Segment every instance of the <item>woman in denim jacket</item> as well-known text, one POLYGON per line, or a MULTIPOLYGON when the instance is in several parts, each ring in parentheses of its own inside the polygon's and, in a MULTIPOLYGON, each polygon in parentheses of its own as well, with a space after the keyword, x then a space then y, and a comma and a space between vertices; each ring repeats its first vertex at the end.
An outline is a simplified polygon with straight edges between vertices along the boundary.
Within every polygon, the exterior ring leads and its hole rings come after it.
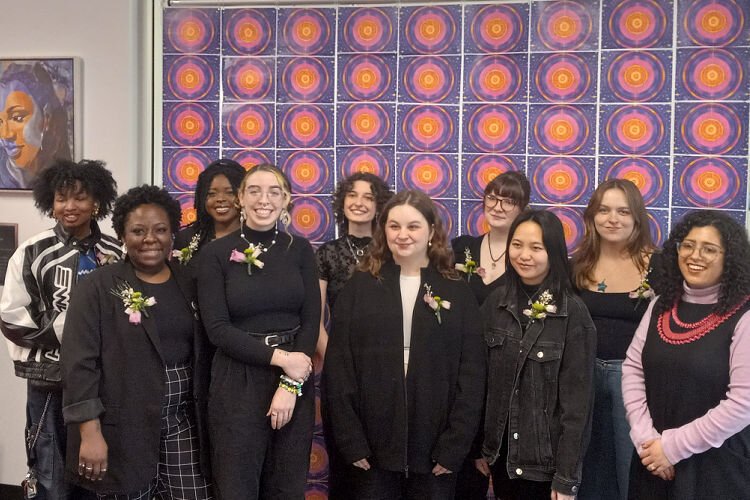
POLYGON ((506 256, 507 282, 485 300, 482 310, 485 321, 485 338, 489 352, 489 363, 484 438, 482 454, 490 465, 496 497, 504 499, 573 499, 577 493, 581 479, 581 467, 589 436, 593 397, 593 372, 596 343, 595 329, 586 307, 572 289, 563 229, 559 220, 551 211, 531 210, 519 215, 510 229, 506 256))

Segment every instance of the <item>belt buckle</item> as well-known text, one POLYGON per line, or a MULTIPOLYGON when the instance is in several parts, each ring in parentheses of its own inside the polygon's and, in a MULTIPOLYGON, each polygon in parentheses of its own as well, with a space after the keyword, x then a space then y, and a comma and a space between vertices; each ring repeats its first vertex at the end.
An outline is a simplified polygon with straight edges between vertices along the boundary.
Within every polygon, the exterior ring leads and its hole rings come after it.
POLYGON ((277 335, 269 335, 264 338, 264 342, 267 346, 272 347, 276 347, 280 345, 281 336, 277 335), (273 339, 273 344, 272 342, 273 339))

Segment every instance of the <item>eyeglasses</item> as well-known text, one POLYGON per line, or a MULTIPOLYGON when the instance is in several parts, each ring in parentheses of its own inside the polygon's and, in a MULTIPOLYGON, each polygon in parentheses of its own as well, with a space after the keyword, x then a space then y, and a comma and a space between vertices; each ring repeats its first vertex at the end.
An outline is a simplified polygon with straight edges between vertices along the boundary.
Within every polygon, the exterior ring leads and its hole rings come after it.
POLYGON ((679 256, 684 257, 688 257, 692 255, 697 248, 700 257, 709 262, 711 262, 717 259, 719 255, 724 253, 723 249, 716 245, 710 244, 703 244, 702 246, 698 246, 694 241, 687 241, 677 242, 677 251, 679 256))
POLYGON ((484 198, 484 203, 487 208, 491 209, 495 207, 499 204, 502 211, 509 211, 514 209, 518 205, 517 201, 509 198, 501 198, 492 194, 487 194, 484 198))
MULTIPOLYGON (((281 188, 269 188, 265 193, 269 201, 275 202, 281 200, 284 194, 281 188)), ((248 197, 255 199, 261 198, 264 192, 261 188, 254 186, 250 186, 246 188, 245 192, 248 197)))

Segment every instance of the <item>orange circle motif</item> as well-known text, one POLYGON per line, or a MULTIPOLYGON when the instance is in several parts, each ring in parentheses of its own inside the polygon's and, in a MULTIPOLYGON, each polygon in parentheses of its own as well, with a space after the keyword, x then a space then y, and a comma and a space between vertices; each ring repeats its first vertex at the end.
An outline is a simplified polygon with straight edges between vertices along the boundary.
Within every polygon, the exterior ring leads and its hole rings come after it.
POLYGON ((700 21, 701 27, 706 31, 711 33, 715 33, 720 32, 727 27, 727 20, 721 12, 716 10, 712 10, 707 12, 700 21))
POLYGON ((497 69, 493 69, 488 72, 485 76, 484 83, 490 90, 498 91, 504 89, 508 85, 506 76, 501 70, 497 69))
POLYGON ((241 72, 240 79, 243 88, 247 90, 255 90, 260 86, 261 82, 261 76, 256 70, 252 69, 247 69, 241 72))
POLYGON ((190 135, 195 135, 199 133, 201 129, 200 122, 196 117, 192 116, 186 116, 180 123, 179 129, 185 134, 190 135))
POLYGON ((250 22, 242 23, 238 30, 239 39, 244 43, 250 43, 255 42, 258 38, 258 31, 254 25, 250 22))
POLYGON ((559 68, 554 70, 552 74, 552 81, 554 85, 557 89, 565 90, 571 88, 575 83, 575 77, 573 73, 567 68, 559 68))
POLYGON ((303 206, 295 210, 295 220, 298 227, 304 231, 309 230, 315 227, 317 219, 317 215, 315 211, 309 207, 303 206))
POLYGON ((550 185, 557 190, 565 190, 570 188, 573 184, 573 180, 568 172, 561 170, 557 170, 552 172, 549 178, 550 185))
POLYGON ((642 120, 638 118, 631 118, 622 122, 622 132, 629 140, 634 141, 640 141, 647 133, 647 124, 642 120))
POLYGON ((308 182, 314 179, 317 170, 314 164, 308 161, 301 161, 295 166, 294 175, 292 176, 303 182, 308 182))
POLYGON ((574 132, 573 128, 570 122, 566 120, 562 119, 557 119, 551 121, 548 127, 548 130, 552 138, 557 141, 567 141, 573 136, 574 132))
POLYGON ((306 42, 310 42, 315 40, 319 34, 317 27, 314 22, 308 21, 302 21, 298 26, 297 32, 299 37, 306 42))
POLYGON ((240 132, 244 135, 249 136, 253 136, 259 133, 261 126, 258 119, 253 116, 246 116, 241 120, 240 124, 240 132))
POLYGON ((644 85, 648 80, 648 70, 640 64, 633 64, 625 68, 624 72, 623 77, 627 83, 631 86, 636 87, 644 85))
POLYGON ((490 38, 495 39, 501 39, 505 37, 509 30, 509 26, 507 22, 503 20, 494 20, 487 25, 487 34, 490 38))
POLYGON ((625 20, 625 25, 630 33, 636 34, 640 34, 646 32, 650 29, 651 23, 650 19, 643 12, 637 11, 628 15, 625 20))
POLYGON ((714 118, 709 118, 702 121, 698 126, 698 134, 704 139, 710 141, 716 141, 721 139, 724 135, 724 128, 721 122, 714 118))
POLYGON ((181 38, 190 42, 194 42, 200 39, 203 35, 202 27, 200 23, 192 20, 189 20, 182 24, 179 32, 181 38))
POLYGON ((646 180, 644 176, 640 172, 634 171, 630 171, 625 174, 624 179, 628 180, 632 182, 642 191, 646 184, 646 180))
POLYGON ((194 89, 200 85, 200 76, 196 69, 188 68, 181 72, 179 78, 180 86, 184 88, 190 89, 194 89))
POLYGON ((707 64, 701 71, 699 77, 702 83, 707 86, 715 87, 720 85, 726 81, 726 76, 720 65, 716 64, 707 64))
POLYGON ((428 90, 432 90, 438 87, 440 83, 440 78, 439 73, 432 69, 424 69, 418 72, 417 78, 421 87, 428 90))
POLYGON ((432 20, 424 20, 419 27, 419 31, 422 37, 429 40, 438 40, 441 36, 443 31, 442 27, 438 21, 432 20))
POLYGON ((507 125, 504 120, 496 118, 491 118, 484 121, 482 129, 484 134, 485 135, 491 138, 499 138, 504 136, 507 132, 507 125))
POLYGON ((707 171, 703 172, 697 177, 696 182, 705 193, 712 193, 721 191, 722 187, 722 180, 720 175, 713 171, 707 171))
POLYGON ((416 125, 419 132, 422 136, 430 138, 435 137, 439 132, 440 127, 438 122, 436 119, 429 117, 422 117, 416 125))
POLYGON ((355 119, 354 127, 359 131, 365 134, 370 134, 375 128, 378 122, 377 118, 371 114, 366 112, 363 112, 358 114, 355 119))
POLYGON ((380 34, 380 28, 377 23, 372 20, 363 20, 359 25, 357 31, 359 37, 367 42, 377 39, 380 34))
POLYGON ((579 28, 578 24, 575 19, 569 16, 561 16, 553 23, 552 30, 555 35, 565 38, 573 36, 579 32, 579 28))

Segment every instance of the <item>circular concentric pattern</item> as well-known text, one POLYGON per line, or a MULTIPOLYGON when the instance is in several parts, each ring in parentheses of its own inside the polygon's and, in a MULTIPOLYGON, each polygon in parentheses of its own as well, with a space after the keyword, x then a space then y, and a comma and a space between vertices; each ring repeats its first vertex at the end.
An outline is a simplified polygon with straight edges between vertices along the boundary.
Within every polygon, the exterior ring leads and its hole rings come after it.
POLYGON ((232 158, 232 159, 240 164, 247 170, 256 165, 265 164, 273 164, 275 163, 271 156, 270 156, 264 152, 256 150, 244 150, 236 153, 232 158))
POLYGON ((167 9, 165 13, 165 22, 166 36, 169 43, 175 51, 185 53, 198 53, 206 51, 215 41, 216 34, 213 21, 206 11, 198 9, 167 9))
MULTIPOLYGON (((327 484, 328 483, 327 479, 323 480, 309 480, 306 485, 305 490, 305 500, 328 500, 329 496, 329 488, 327 484)), ((313 460, 311 456, 311 462, 313 460)))
POLYGON ((360 8, 352 11, 344 22, 343 27, 344 43, 354 52, 379 52, 387 48, 393 41, 395 36, 393 23, 390 18, 381 8, 360 8))
POLYGON ((324 439, 322 435, 313 435, 312 445, 310 453, 310 464, 308 472, 308 478, 310 479, 319 480, 325 478, 328 473, 329 462, 324 439))
POLYGON ((453 233, 453 229, 456 225, 455 220, 457 217, 457 210, 452 210, 446 205, 446 201, 433 200, 438 218, 442 221, 445 234, 450 238, 453 233))
POLYGON ((282 86, 290 100, 293 102, 319 102, 325 93, 330 90, 331 82, 331 78, 330 71, 320 59, 308 57, 302 57, 288 59, 283 69, 281 78, 282 86))
POLYGON ((331 215, 328 208, 320 198, 306 196, 296 197, 294 201, 294 207, 291 213, 292 219, 291 225, 295 233, 304 237, 311 241, 323 241, 327 236, 331 228, 331 215))
POLYGON ((581 201, 591 183, 586 167, 575 158, 569 157, 546 157, 538 164, 531 179, 532 189, 537 192, 543 201, 550 203, 573 204, 581 201))
POLYGON ((572 254, 578 245, 585 232, 585 226, 581 212, 573 208, 557 206, 547 208, 559 218, 562 224, 568 252, 572 254))
POLYGON ((415 151, 439 151, 446 147, 454 137, 455 130, 452 118, 445 109, 435 106, 424 105, 411 107, 404 116, 401 127, 402 139, 415 151))
POLYGON ((661 197, 665 194, 666 181, 665 177, 665 173, 660 170, 654 162, 646 158, 636 157, 620 158, 608 168, 605 173, 605 179, 617 178, 630 180, 637 186, 643 198, 644 202, 647 206, 652 205, 661 197))
POLYGON ((471 91, 476 98, 483 101, 509 101, 518 95, 523 81, 523 74, 517 62, 510 57, 503 55, 485 56, 475 59, 469 77, 469 86, 471 91))
POLYGON ((498 175, 508 171, 516 171, 520 170, 510 157, 498 155, 482 155, 476 157, 471 161, 466 169, 465 175, 471 193, 464 193, 465 197, 483 198, 485 187, 498 175))
POLYGON ((608 119, 605 129, 609 145, 617 152, 630 155, 643 155, 651 153, 658 149, 664 139, 665 129, 663 118, 653 109, 641 106, 625 106, 617 109, 608 119))
POLYGON ((667 14, 662 6, 654 0, 620 0, 610 15, 608 25, 610 34, 618 45, 625 48, 644 48, 653 46, 659 42, 665 34, 667 27, 667 14))
POLYGON ((180 205, 181 209, 181 219, 180 224, 182 227, 197 221, 197 214, 194 205, 194 193, 184 193, 173 196, 180 205))
POLYGON ((178 99, 185 100, 200 100, 206 97, 213 87, 216 80, 215 79, 214 73, 206 59, 198 56, 181 56, 172 60, 166 69, 167 77, 167 86, 172 94, 178 99))
POLYGON ((349 144, 359 145, 378 144, 382 143, 391 133, 390 114, 380 105, 372 103, 362 103, 350 105, 346 108, 341 119, 341 131, 349 144))
POLYGON ((478 150, 485 152, 506 152, 516 146, 521 134, 521 120, 513 109, 508 106, 490 104, 481 106, 468 116, 468 138, 478 150))
POLYGON ((196 183, 199 175, 203 170, 211 161, 208 155, 203 151, 199 149, 186 149, 178 151, 169 158, 166 164, 166 173, 169 183, 177 189, 182 191, 191 192, 195 189, 196 183))
POLYGON ((589 90, 591 86, 591 75, 588 65, 584 59, 574 54, 552 54, 543 58, 536 68, 535 77, 536 87, 545 99, 554 102, 574 102, 580 100, 589 90))
POLYGON ((274 73, 272 60, 260 58, 228 58, 224 60, 225 70, 225 79, 228 93, 226 97, 246 101, 272 100, 273 78, 274 73))
POLYGON ((464 211, 463 216, 465 223, 466 234, 481 235, 487 233, 490 229, 490 227, 486 220, 484 213, 484 207, 482 202, 477 202, 471 206, 468 212, 464 211))
POLYGON ((407 189, 416 189, 422 191, 431 197, 443 197, 446 193, 454 184, 453 170, 450 163, 447 158, 441 155, 431 154, 418 154, 411 155, 401 167, 401 180, 407 189))
POLYGON ((742 7, 734 0, 692 0, 685 12, 683 20, 683 27, 688 37, 699 46, 722 46, 734 42, 741 34, 745 26, 746 20, 742 7))
POLYGON ((355 148, 348 148, 339 161, 341 178, 345 178, 355 173, 371 173, 383 179, 389 179, 391 174, 392 154, 390 160, 379 148, 371 147, 359 147, 355 148))
POLYGON ((341 76, 341 81, 344 92, 354 100, 376 100, 381 98, 390 87, 392 79, 391 67, 382 57, 373 55, 357 55, 348 60, 345 64, 341 76))
POLYGON ((737 146, 742 133, 742 127, 740 119, 735 110, 727 105, 716 103, 705 103, 694 106, 683 116, 680 126, 681 137, 691 151, 701 154, 720 154, 727 153, 737 146))
POLYGON ((266 14, 268 10, 252 9, 242 9, 234 10, 224 9, 225 21, 225 38, 228 45, 237 55, 257 55, 267 53, 269 48, 272 48, 272 19, 269 20, 266 14))
POLYGON ((244 104, 235 107, 231 107, 226 119, 226 131, 228 138, 238 146, 243 147, 257 147, 272 146, 273 138, 273 130, 274 118, 269 105, 244 104))
POLYGON ((183 146, 202 146, 207 144, 212 137, 214 132, 215 126, 213 117, 207 106, 201 103, 193 102, 184 102, 176 105, 170 110, 166 118, 167 132, 167 139, 172 141, 176 144, 183 146))
POLYGON ((456 78, 453 68, 445 58, 430 56, 412 58, 406 65, 403 75, 403 83, 406 94, 413 100, 419 102, 440 102, 444 100, 454 91, 456 78))
POLYGON ((639 52, 624 52, 615 57, 609 66, 607 73, 607 80, 609 88, 621 101, 650 101, 661 92, 665 85, 667 78, 665 67, 661 60, 654 53, 638 51, 639 52))
POLYGON ((716 100, 727 99, 735 94, 743 81, 744 72, 741 62, 737 56, 728 50, 718 49, 703 49, 692 53, 687 59, 682 70, 682 80, 687 91, 696 99, 716 100))
POLYGON ((574 50, 583 46, 591 37, 593 33, 592 18, 587 8, 574 1, 562 0, 539 4, 541 10, 537 24, 537 33, 543 45, 550 50, 574 50))
POLYGON ((649 225, 649 229, 651 233, 652 240, 657 247, 662 247, 665 240, 665 234, 668 229, 666 219, 661 221, 655 216, 654 211, 648 211, 647 214, 649 225))
POLYGON ((514 5, 487 5, 478 10, 472 22, 467 23, 470 28, 471 37, 475 45, 481 50, 487 52, 508 52, 515 48, 519 43, 524 35, 524 18, 514 5))
POLYGON ((580 109, 565 105, 547 106, 536 119, 533 130, 534 136, 540 147, 550 154, 572 154, 581 150, 589 138, 590 129, 587 117, 580 109))
POLYGON ((404 22, 406 41, 412 52, 420 54, 437 54, 446 51, 456 39, 457 33, 457 26, 456 21, 452 15, 446 8, 431 6, 415 8, 404 22))
POLYGON ((686 165, 679 178, 679 187, 681 195, 694 205, 719 208, 727 206, 737 199, 742 183, 741 179, 743 174, 735 167, 723 158, 698 158, 686 165))
POLYGON ((318 153, 314 151, 296 151, 291 153, 282 166, 282 170, 286 173, 292 185, 293 192, 304 194, 320 194, 323 188, 328 184, 331 174, 327 161, 318 153))
POLYGON ((330 126, 326 112, 321 107, 309 105, 299 105, 289 107, 284 116, 282 123, 282 133, 287 145, 297 148, 312 148, 321 147, 329 137, 330 133, 330 126))
POLYGON ((285 44, 286 48, 293 53, 301 55, 313 55, 322 52, 331 41, 331 26, 329 20, 321 10, 309 9, 289 9, 290 13, 283 24, 283 40, 278 43, 285 44))

